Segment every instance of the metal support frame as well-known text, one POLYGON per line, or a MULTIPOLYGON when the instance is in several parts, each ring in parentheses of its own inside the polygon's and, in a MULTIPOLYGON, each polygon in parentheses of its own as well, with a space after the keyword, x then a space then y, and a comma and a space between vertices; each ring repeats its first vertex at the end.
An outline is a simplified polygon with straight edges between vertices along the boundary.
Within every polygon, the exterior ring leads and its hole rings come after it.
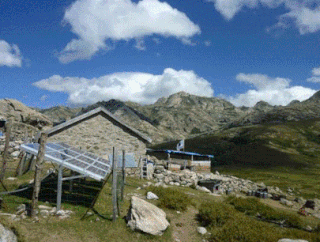
POLYGON ((88 176, 84 175, 79 175, 75 176, 62 178, 62 181, 73 180, 74 179, 85 178, 88 176))
POLYGON ((58 177, 57 194, 57 210, 58 212, 61 208, 61 203, 62 189, 63 173, 63 167, 64 166, 60 165, 58 171, 58 177))

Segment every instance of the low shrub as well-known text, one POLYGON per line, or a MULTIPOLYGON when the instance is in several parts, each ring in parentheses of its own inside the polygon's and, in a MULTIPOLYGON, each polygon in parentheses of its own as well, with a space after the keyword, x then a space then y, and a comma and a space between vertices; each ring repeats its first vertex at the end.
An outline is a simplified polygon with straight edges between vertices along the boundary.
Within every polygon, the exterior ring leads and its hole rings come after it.
POLYGON ((177 189, 173 188, 167 188, 151 186, 146 190, 152 192, 156 194, 159 198, 158 202, 158 206, 170 209, 182 211, 185 211, 189 205, 193 204, 192 201, 188 195, 181 191, 177 189))
POLYGON ((262 203, 256 198, 240 198, 232 197, 228 199, 229 203, 234 206, 235 209, 246 214, 246 215, 255 216, 259 214, 259 217, 264 220, 271 222, 284 222, 284 225, 294 228, 298 228, 301 229, 305 227, 303 220, 299 216, 299 215, 288 212, 275 209, 268 206, 262 203))
POLYGON ((222 226, 228 221, 237 217, 236 212, 230 205, 211 201, 207 201, 203 203, 202 203, 199 210, 198 219, 202 226, 222 226))
POLYGON ((232 241, 232 242, 236 241, 255 242, 259 241, 260 242, 271 242, 278 241, 281 237, 281 236, 275 227, 266 226, 266 224, 249 217, 243 216, 238 216, 237 220, 229 220, 223 227, 210 231, 211 235, 209 239, 210 242, 228 242, 232 241))

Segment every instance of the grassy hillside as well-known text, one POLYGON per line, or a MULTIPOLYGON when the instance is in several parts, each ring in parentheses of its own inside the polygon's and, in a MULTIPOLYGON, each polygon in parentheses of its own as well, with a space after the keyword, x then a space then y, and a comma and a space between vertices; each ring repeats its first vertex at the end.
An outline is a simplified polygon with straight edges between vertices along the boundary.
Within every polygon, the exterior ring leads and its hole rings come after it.
MULTIPOLYGON (((307 197, 313 197, 318 196, 320 189, 318 178, 320 174, 320 119, 312 119, 312 120, 283 123, 281 124, 267 124, 233 128, 227 129, 207 135, 185 140, 186 151, 192 151, 207 154, 215 154, 215 162, 213 165, 213 170, 217 170, 258 181, 263 181, 268 185, 276 185, 281 188, 292 187, 300 191, 301 194, 307 197)), ((166 148, 175 149, 177 142, 169 142, 152 147, 155 148, 166 148)))

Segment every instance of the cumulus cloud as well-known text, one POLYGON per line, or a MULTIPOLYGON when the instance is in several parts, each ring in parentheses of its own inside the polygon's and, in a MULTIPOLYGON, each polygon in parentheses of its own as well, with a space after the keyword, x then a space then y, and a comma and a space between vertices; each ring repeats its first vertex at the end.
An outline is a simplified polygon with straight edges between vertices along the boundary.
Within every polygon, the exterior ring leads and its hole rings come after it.
MULTIPOLYGON (((71 25, 71 31, 79 38, 71 40, 63 50, 59 53, 58 58, 62 63, 66 63, 80 59, 89 59, 101 49, 109 49, 110 47, 107 41, 115 42, 121 40, 139 39, 140 40, 147 36, 158 35, 165 37, 174 37, 182 40, 189 39, 195 35, 200 33, 200 27, 191 21, 186 14, 170 6, 168 3, 157 0, 142 0, 136 3, 129 0, 76 0, 66 11, 64 17, 64 23, 71 25)), ((137 46, 140 46, 137 41, 137 46)))
POLYGON ((316 68, 313 68, 312 70, 312 74, 315 76, 320 76, 320 67, 316 68))
POLYGON ((291 79, 275 77, 277 78, 272 78, 266 75, 258 74, 247 74, 239 73, 236 78, 238 81, 246 83, 251 84, 254 89, 249 89, 246 93, 239 94, 234 97, 228 97, 228 100, 237 106, 254 106, 257 102, 261 101, 265 101, 272 105, 288 105, 291 101, 296 100, 302 101, 307 99, 313 95, 317 91, 312 89, 301 86, 290 86, 291 79))
POLYGON ((312 77, 307 79, 308 82, 319 83, 320 83, 320 67, 316 68, 313 68, 312 71, 312 77))
POLYGON ((13 66, 21 67, 22 63, 22 58, 20 54, 20 51, 17 45, 13 44, 11 45, 5 41, 4 40, 0 40, 0 66, 2 66, 15 67, 13 66))
POLYGON ((287 28, 291 22, 295 24, 301 34, 313 33, 320 30, 320 4, 319 0, 309 0, 305 1, 297 0, 206 0, 214 3, 216 10, 220 12, 226 20, 230 20, 239 12, 244 8, 254 9, 262 6, 270 8, 275 8, 283 5, 288 12, 284 14, 279 16, 279 22, 272 28, 287 28))
POLYGON ((76 77, 62 77, 58 75, 51 76, 50 78, 41 80, 32 84, 38 88, 54 92, 63 92, 69 94, 68 100, 70 104, 82 105, 87 104, 91 104, 99 101, 112 99, 119 99, 125 101, 132 101, 144 104, 151 104, 161 97, 170 95, 177 92, 182 91, 201 96, 213 96, 214 91, 208 81, 198 76, 192 71, 179 70, 178 71, 167 67, 161 75, 155 75, 147 73, 131 72, 116 73, 108 75, 102 76, 98 78, 89 79, 76 77))

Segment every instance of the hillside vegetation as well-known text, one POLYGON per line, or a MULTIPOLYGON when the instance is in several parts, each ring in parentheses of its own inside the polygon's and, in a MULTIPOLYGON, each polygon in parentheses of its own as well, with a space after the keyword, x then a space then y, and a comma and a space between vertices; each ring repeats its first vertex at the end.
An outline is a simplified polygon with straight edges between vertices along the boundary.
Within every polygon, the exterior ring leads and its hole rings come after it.
MULTIPOLYGON (((257 181, 263 181, 268 185, 276 185, 283 188, 292 187, 307 197, 314 197, 318 196, 320 186, 318 179, 320 172, 320 119, 312 119, 308 120, 287 122, 279 124, 264 124, 242 127, 235 127, 214 132, 210 134, 185 140, 186 151, 192 151, 207 154, 211 154, 215 155, 215 160, 212 167, 213 170, 218 170, 235 175, 240 177, 247 178, 257 181)), ((160 149, 169 148, 174 150, 178 141, 153 146, 153 148, 160 149)))

